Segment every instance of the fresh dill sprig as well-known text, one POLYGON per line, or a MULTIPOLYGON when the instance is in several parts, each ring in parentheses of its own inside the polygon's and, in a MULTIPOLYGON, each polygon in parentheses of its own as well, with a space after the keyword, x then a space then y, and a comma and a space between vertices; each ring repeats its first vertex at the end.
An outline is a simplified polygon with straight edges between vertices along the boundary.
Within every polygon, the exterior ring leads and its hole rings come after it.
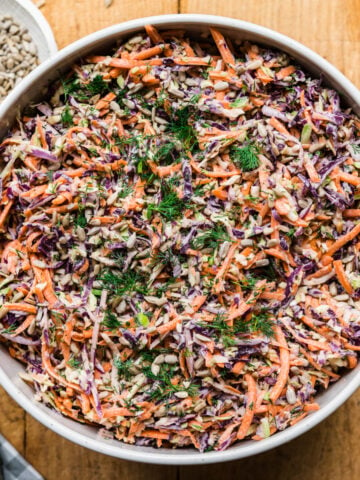
POLYGON ((218 313, 215 318, 212 322, 200 323, 200 326, 214 329, 218 331, 225 332, 229 332, 231 331, 231 327, 229 325, 226 321, 226 315, 224 314, 218 313))
POLYGON ((153 350, 144 349, 138 352, 144 362, 147 362, 151 364, 158 355, 163 354, 172 353, 172 349, 162 348, 151 349, 153 350))
POLYGON ((168 186, 172 187, 173 186, 179 186, 181 182, 181 178, 180 175, 176 174, 175 174, 167 180, 167 182, 168 186))
POLYGON ((249 327, 251 332, 261 332, 264 336, 270 337, 274 335, 273 327, 273 323, 271 315, 265 310, 261 310, 256 314, 252 314, 251 319, 249 323, 249 327))
POLYGON ((180 216, 185 209, 188 208, 188 203, 178 197, 177 193, 175 191, 169 183, 163 182, 161 186, 162 199, 158 204, 150 203, 147 208, 147 215, 149 220, 154 213, 158 213, 167 220, 171 220, 180 216))
POLYGON ((224 226, 220 225, 217 225, 213 228, 209 229, 203 233, 197 235, 195 239, 191 243, 192 248, 199 250, 206 248, 214 249, 218 247, 219 243, 227 241, 231 241, 230 237, 224 226))
POLYGON ((242 279, 240 280, 239 283, 242 289, 247 291, 251 291, 255 289, 256 284, 260 279, 251 275, 249 275, 242 279))
POLYGON ((120 327, 121 326, 121 322, 119 321, 117 316, 114 313, 110 312, 106 312, 104 320, 101 323, 106 327, 111 330, 114 330, 120 327))
POLYGON ((152 265, 157 265, 162 264, 165 268, 169 267, 172 271, 172 275, 178 276, 177 272, 181 273, 181 265, 186 261, 186 257, 178 252, 174 252, 172 248, 170 247, 163 251, 159 251, 152 255, 152 265))
POLYGON ((240 334, 259 332, 268 337, 273 336, 273 322, 271 314, 264 309, 262 309, 258 312, 252 314, 250 320, 246 321, 239 319, 235 320, 232 326, 227 322, 226 316, 222 314, 218 314, 212 322, 200 323, 200 326, 211 329, 215 334, 223 343, 226 348, 236 344, 236 336, 240 334))
POLYGON ((138 272, 133 270, 127 270, 127 271, 116 274, 112 271, 108 271, 100 277, 100 281, 102 284, 102 288, 108 290, 116 295, 121 296, 128 293, 134 292, 142 293, 146 293, 147 288, 144 284, 144 276, 138 272))
POLYGON ((121 185, 121 188, 117 196, 119 199, 123 199, 127 197, 132 193, 134 189, 132 186, 125 182, 124 181, 121 185))
POLYGON ((259 201, 259 197, 256 197, 251 195, 247 195, 243 197, 245 198, 244 199, 250 202, 255 203, 253 202, 257 202, 259 201))
POLYGON ((153 135, 145 135, 137 133, 129 137, 123 136, 115 136, 115 144, 119 149, 119 153, 125 158, 131 158, 131 162, 135 167, 137 173, 142 179, 146 179, 147 183, 151 183, 155 175, 149 167, 148 162, 149 157, 147 152, 150 147, 149 142, 153 139, 153 135))
POLYGON ((98 74, 87 84, 84 86, 86 90, 90 92, 92 96, 97 95, 104 96, 109 90, 109 85, 108 83, 104 81, 103 76, 98 74))
POLYGON ((153 385, 149 393, 150 397, 153 401, 162 400, 168 399, 172 395, 177 392, 182 391, 186 391, 189 396, 193 397, 197 395, 198 391, 198 387, 192 383, 187 387, 181 384, 173 384, 172 380, 174 377, 177 366, 170 365, 163 363, 160 368, 159 373, 155 375, 152 371, 150 366, 145 366, 142 371, 150 380, 152 380, 153 385))
POLYGON ((197 185, 193 190, 193 194, 195 197, 199 196, 201 197, 205 195, 207 185, 197 185))
POLYGON ((154 161, 159 164, 162 165, 170 165, 176 163, 178 163, 179 159, 179 155, 177 153, 176 146, 175 142, 169 141, 168 142, 160 146, 154 155, 154 161))
POLYGON ((123 106, 123 99, 124 99, 127 92, 128 92, 127 88, 121 88, 121 89, 117 91, 116 101, 119 105, 123 106))
POLYGON ((170 247, 163 251, 159 251, 155 254, 152 257, 152 264, 156 264, 160 263, 164 265, 173 265, 185 260, 185 256, 178 254, 174 253, 173 249, 170 247))
POLYGON ((64 93, 65 99, 66 100, 67 100, 69 96, 73 96, 77 98, 79 100, 83 100, 87 98, 87 97, 81 94, 81 88, 80 79, 76 76, 72 76, 72 77, 66 80, 62 81, 62 85, 64 93))
POLYGON ((87 220, 84 212, 82 211, 75 216, 73 221, 74 225, 75 226, 79 227, 84 228, 87 226, 87 220))
POLYGON ((168 127, 170 131, 183 145, 186 149, 192 151, 196 148, 198 144, 196 132, 194 128, 191 124, 191 118, 193 115, 189 106, 187 106, 174 112, 168 127))
POLYGON ((71 114, 70 107, 67 105, 66 105, 61 114, 61 120, 64 125, 69 127, 73 125, 73 115, 71 114))
POLYGON ((119 268, 123 267, 123 266, 125 262, 125 254, 120 250, 113 250, 111 254, 111 259, 115 260, 117 264, 118 269, 119 268))
POLYGON ((160 285, 156 284, 154 287, 154 289, 152 293, 150 294, 158 297, 162 297, 164 293, 168 292, 169 286, 174 284, 176 280, 172 277, 170 277, 167 281, 160 285))
POLYGON ((253 144, 248 144, 241 147, 236 146, 232 146, 230 150, 230 155, 234 163, 245 172, 251 171, 259 167, 260 163, 259 156, 258 158, 259 151, 258 147, 253 144))
POLYGON ((109 92, 110 88, 108 83, 104 81, 102 75, 97 74, 90 82, 86 83, 81 82, 79 77, 74 76, 67 80, 62 82, 64 92, 65 100, 67 100, 69 96, 72 96, 78 100, 83 101, 87 100, 93 96, 98 94, 98 95, 102 96, 109 92))
POLYGON ((133 360, 129 359, 125 361, 123 361, 118 357, 114 359, 114 364, 118 371, 119 376, 124 378, 124 379, 128 380, 130 379, 132 375, 130 371, 129 371, 131 367, 132 367, 134 363, 133 360))

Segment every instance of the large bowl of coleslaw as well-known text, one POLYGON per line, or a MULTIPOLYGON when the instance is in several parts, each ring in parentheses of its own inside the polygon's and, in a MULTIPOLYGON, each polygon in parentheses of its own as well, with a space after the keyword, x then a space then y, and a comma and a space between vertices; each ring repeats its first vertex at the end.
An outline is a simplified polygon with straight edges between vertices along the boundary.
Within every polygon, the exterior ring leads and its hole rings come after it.
MULTIPOLYGON (((224 448, 212 448, 213 443, 207 438, 201 437, 206 444, 204 448, 199 447, 200 451, 185 444, 182 448, 157 448, 146 441, 138 444, 124 443, 112 437, 107 439, 105 435, 100 435, 98 429, 91 425, 77 422, 60 414, 43 403, 34 400, 34 391, 23 378, 29 381, 22 364, 10 356, 7 347, 0 345, 0 383, 11 396, 28 412, 35 418, 47 427, 71 441, 98 452, 123 459, 148 463, 182 465, 213 463, 238 459, 258 454, 266 451, 290 441, 312 428, 332 413, 353 394, 360 384, 360 366, 356 364, 355 356, 350 355, 349 366, 355 368, 347 369, 336 382, 332 383, 329 387, 316 394, 315 399, 317 403, 308 403, 308 410, 299 421, 292 419, 292 422, 288 428, 283 429, 279 420, 277 427, 278 431, 273 435, 269 423, 260 421, 258 429, 253 431, 253 435, 258 442, 250 439, 239 442, 230 441, 233 430, 241 427, 241 421, 236 422, 232 425, 228 424, 229 430, 224 436, 224 448)), ((344 118, 348 119, 349 111, 345 108, 350 107, 356 115, 360 115, 360 92, 348 79, 333 66, 316 53, 290 38, 268 29, 257 25, 229 18, 215 16, 193 15, 168 15, 139 19, 112 26, 88 36, 66 47, 52 58, 46 61, 27 77, 9 96, 0 107, 0 130, 1 138, 4 138, 12 127, 18 114, 30 104, 39 103, 51 88, 51 85, 66 74, 71 66, 82 59, 90 56, 106 63, 106 60, 98 55, 110 50, 114 45, 125 39, 134 38, 138 32, 143 32, 145 25, 152 25, 161 32, 172 30, 190 32, 192 36, 202 38, 210 27, 215 28, 214 36, 225 61, 229 57, 223 42, 222 34, 227 38, 235 42, 240 40, 263 46, 267 48, 282 51, 289 55, 314 78, 322 78, 325 85, 339 93, 341 96, 344 107, 344 118)), ((331 255, 324 256, 323 277, 327 281, 327 275, 331 278, 336 275, 340 278, 341 287, 346 291, 359 288, 351 275, 348 282, 340 260, 335 256, 335 273, 330 272, 329 262, 331 261, 331 255)), ((270 118, 275 129, 284 135, 292 135, 292 131, 282 129, 281 122, 284 118, 277 110, 263 107, 262 112, 270 118)), ((291 283, 287 286, 278 285, 279 293, 273 283, 274 290, 265 298, 272 298, 284 300, 279 292, 284 291, 286 297, 286 287, 292 292, 297 279, 302 273, 302 266, 291 278, 291 283)), ((258 73, 259 80, 265 83, 271 80, 271 66, 280 67, 274 60, 269 53, 267 60, 268 66, 258 73)), ((291 362, 286 355, 285 336, 279 332, 273 341, 275 346, 280 347, 280 362, 291 362)), ((224 324, 224 319, 216 317, 218 328, 225 332, 229 348, 233 347, 236 342, 233 338, 229 338, 233 332, 228 325, 224 324)), ((216 89, 219 93, 216 99, 223 100, 221 91, 229 87, 227 80, 231 83, 230 76, 223 80, 221 74, 214 72, 214 77, 218 83, 216 89)), ((54 162, 53 156, 44 153, 44 146, 29 146, 31 155, 54 162)), ((253 402, 244 403, 243 418, 250 418, 249 428, 254 415, 251 411, 260 395, 258 390, 253 402)), ((324 334, 328 331, 321 330, 322 326, 320 317, 314 315, 315 323, 304 316, 307 326, 320 334, 324 334)), ((288 76, 295 73, 295 69, 284 68, 278 71, 276 80, 280 82, 285 81, 288 76)), ((330 138, 334 133, 334 129, 331 125, 341 122, 334 112, 328 112, 327 120, 331 118, 332 122, 327 131, 330 138)), ((245 105, 244 101, 234 102, 234 111, 240 109, 234 117, 228 116, 227 121, 234 121, 240 115, 244 113, 241 109, 245 105)), ((161 367, 153 366, 149 376, 153 384, 157 382, 161 373, 161 367)), ((320 276, 315 274, 308 285, 312 290, 313 298, 318 298, 320 294, 316 287, 316 279, 320 276)), ((190 386, 186 384, 187 391, 175 389, 177 399, 182 400, 190 396, 190 386)), ((339 237, 332 247, 330 242, 327 250, 334 253, 343 247, 342 237, 339 237)), ((297 404, 293 397, 295 393, 293 387, 286 391, 286 398, 288 403, 296 408, 297 404)), ((143 313, 136 316, 139 328, 148 327, 148 318, 143 313)), ((358 187, 357 176, 342 171, 343 178, 358 187)), ((352 240, 356 239, 357 228, 356 219, 353 224, 349 224, 348 230, 352 240)), ((353 344, 348 340, 345 346, 349 348, 354 345, 358 346, 356 339, 357 330, 355 324, 351 324, 351 331, 355 339, 353 344)), ((310 346, 310 351, 316 351, 321 341, 317 338, 304 343, 310 346)), ((309 128, 305 127, 301 133, 302 137, 301 142, 305 145, 309 143, 309 128)), ((248 389, 248 398, 252 394, 251 386, 253 381, 251 375, 247 374, 244 379, 248 389)), ((268 382, 270 386, 274 385, 279 390, 274 401, 278 399, 284 385, 279 386, 276 380, 269 378, 268 382)), ((252 68, 257 69, 261 66, 253 63, 259 61, 257 49, 253 48, 252 68)), ((312 182, 319 182, 317 175, 310 167, 308 162, 307 170, 312 182)), ((222 369, 227 360, 223 354, 212 360, 219 364, 222 369)), ((314 364, 320 372, 325 353, 321 353, 314 364)), ((278 213, 274 212, 275 222, 282 215, 286 215, 290 212, 279 210, 283 205, 279 203, 278 213)), ((297 338, 302 345, 302 331, 297 337, 291 325, 286 323, 289 332, 297 338)), ((199 424, 196 419, 196 414, 188 417, 194 429, 199 428, 199 424)), ((267 246, 268 255, 278 255, 272 249, 276 242, 273 238, 272 243, 267 246)), ((182 59, 186 64, 192 57, 193 52, 188 45, 187 56, 182 59)), ((253 161, 256 152, 247 149, 247 161, 253 161)), ((206 330, 199 331, 199 341, 206 342, 206 330)), ((3 338, 9 341, 14 330, 8 329, 4 334, 3 338)), ((332 198, 333 203, 343 209, 339 196, 332 198)), ((217 230, 221 242, 227 242, 227 236, 217 230)), ((204 248, 204 243, 209 238, 204 236, 196 243, 204 248)), ((7 303, 2 309, 3 316, 7 314, 6 308, 11 311, 11 304, 7 303)), ((296 363, 296 359, 292 362, 293 374, 296 375, 296 369, 301 363, 296 363)), ((174 87, 173 92, 179 99, 183 96, 182 92, 174 87)), ((233 242, 242 242, 242 232, 233 230, 239 237, 233 242)), ((43 359, 46 365, 51 356, 46 350, 43 359)), ((62 120, 69 122, 68 110, 63 113, 62 120)), ((353 219, 355 210, 347 209, 349 219, 353 219)), ((269 411, 267 406, 261 406, 260 401, 258 412, 269 411)), ((114 62, 114 69, 122 69, 124 64, 114 62)), ((241 370, 244 366, 244 361, 237 361, 237 368, 241 370)), ((221 133, 222 127, 214 124, 213 127, 217 133, 221 133)), ((224 186, 218 189, 218 198, 222 198, 224 186)), ((259 267, 267 266, 263 259, 259 257, 259 267)), ((166 437, 162 430, 162 435, 152 437, 158 439, 161 445, 161 439, 166 437)), ((161 358, 169 358, 169 364, 173 363, 173 354, 161 358)), ((265 402, 270 402, 272 393, 270 388, 270 394, 265 398, 265 402)), ((242 244, 245 248, 252 245, 252 240, 242 244)), ((330 349, 339 350, 336 346, 326 346, 325 351, 330 349)), ((161 214, 160 208, 152 206, 153 211, 161 214)), ((222 421, 229 421, 229 417, 219 418, 220 426, 222 421)), ((33 267, 39 269, 43 268, 40 263, 36 263, 33 267)), ((219 313, 209 306, 208 313, 219 313)), ((37 391, 37 398, 42 398, 41 389, 37 391)), ((317 117, 319 121, 325 121, 325 115, 317 117)), ((222 287, 215 287, 216 294, 221 292, 222 287)), ((238 438, 243 439, 246 435, 246 429, 238 438)), ((187 433, 189 426, 185 425, 181 429, 187 433)), ((88 361, 87 353, 83 353, 84 362, 88 361)), ((150 76, 146 78, 148 82, 156 81, 150 76)), ((291 141, 295 143, 300 140, 293 136, 291 141)), ((112 345, 109 336, 104 336, 108 341, 108 345, 112 345)), ((330 372, 330 377, 337 378, 337 374, 330 372)), ((156 39, 156 33, 150 31, 150 35, 156 39)), ((44 287, 43 292, 47 301, 47 291, 44 287)), ((322 306, 315 302, 320 313, 322 306)), ((222 384, 220 380, 215 386, 217 389, 222 384)), ((78 108, 75 100, 71 108, 78 108)), ((309 211, 305 211, 303 218, 307 218, 309 211)), ((303 110, 308 109, 304 99, 303 110)), ((346 262, 352 262, 352 257, 344 262, 346 269, 346 262)), ((118 284, 109 282, 112 286, 118 288, 118 284)), ((248 302, 252 302, 254 298, 249 295, 248 302)), ((290 222, 294 222, 294 218, 289 215, 290 222)), ((230 260, 227 268, 230 268, 231 257, 226 257, 230 260)), ((132 104, 128 103, 127 107, 131 110, 132 104)), ((206 366, 212 368, 216 364, 210 364, 206 366)), ((43 115, 47 114, 46 109, 43 108, 43 115)), ((333 100, 333 105, 337 105, 337 101, 333 100)), ((30 340, 30 345, 37 345, 36 341, 32 344, 30 340)), ((118 422, 124 422, 122 416, 118 422)), ((293 236, 295 229, 290 229, 293 236)), ((253 332, 257 328, 267 328, 263 327, 254 327, 253 332)), ((236 71, 242 73, 241 67, 236 71)), ((118 87, 123 87, 121 81, 118 87)), ((316 130, 316 124, 311 127, 316 130)), ((288 307, 285 301, 284 309, 288 307)), ((323 373, 329 371, 323 368, 323 373)), ((164 327, 163 332, 169 331, 164 327)), ((295 91, 297 87, 290 87, 295 91)), ((254 194, 255 190, 251 190, 251 194, 254 194)), ((107 107, 104 103, 101 108, 107 107)), ((315 307, 312 303, 309 308, 315 307)), ((214 386, 214 377, 211 381, 214 386)), ((46 390, 46 381, 43 386, 46 390)), ((221 62, 221 57, 216 61, 221 62)), ((177 65, 182 65, 179 60, 177 65)), ((188 85, 193 85, 189 80, 188 85)), ((348 192, 345 188, 344 195, 348 192)), ((349 193, 354 193, 350 188, 349 193)), ((154 393, 159 394, 159 389, 154 393)), ((165 392, 160 389, 160 394, 165 392)), ((210 128, 206 124, 204 128, 210 128)), ((309 182, 307 186, 311 190, 309 182)), ((322 214, 322 220, 326 219, 322 214)), ((329 239, 323 239, 325 243, 329 239)), ((310 264, 313 259, 309 258, 310 264)), ((248 285, 243 288, 247 290, 248 285)), ((305 399, 307 394, 303 393, 305 399)), ((345 331, 350 335, 349 330, 345 331)), ((339 366, 346 366, 344 363, 339 366)), ((235 72, 230 68, 230 72, 235 72)), ((252 92, 248 92, 249 97, 252 92)), ((197 235, 194 230, 193 235, 197 235)), ((45 343, 49 342, 45 338, 45 343)), ((153 387, 149 384, 149 389, 153 387)), ((149 432, 149 436, 154 435, 149 432)), ((265 329, 262 333, 266 334, 265 329)), ((242 159, 240 151, 240 160, 242 159)), ((247 141, 244 136, 243 140, 247 141)))

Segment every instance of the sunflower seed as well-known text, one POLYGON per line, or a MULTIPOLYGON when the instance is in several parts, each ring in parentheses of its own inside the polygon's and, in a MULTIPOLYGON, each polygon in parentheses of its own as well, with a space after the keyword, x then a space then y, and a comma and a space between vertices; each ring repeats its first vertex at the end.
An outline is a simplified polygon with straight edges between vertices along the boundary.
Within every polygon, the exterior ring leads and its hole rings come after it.
POLYGON ((15 85, 38 65, 39 61, 37 51, 37 47, 27 29, 16 21, 9 15, 0 17, 0 103, 15 85))

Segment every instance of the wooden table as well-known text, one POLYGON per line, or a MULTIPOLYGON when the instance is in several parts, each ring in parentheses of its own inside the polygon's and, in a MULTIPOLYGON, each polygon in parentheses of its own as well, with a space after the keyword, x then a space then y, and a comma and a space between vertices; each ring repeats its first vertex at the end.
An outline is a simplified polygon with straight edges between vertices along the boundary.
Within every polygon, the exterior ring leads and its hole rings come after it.
MULTIPOLYGON (((360 438, 356 429, 360 423, 360 391, 321 425, 291 443, 259 456, 226 464, 192 467, 165 467, 137 464, 110 458, 75 445, 48 430, 27 414, 0 389, 0 430, 31 463, 49 480, 60 478, 64 480, 114 480, 118 478, 122 480, 176 480, 189 479, 204 480, 241 478, 241 480, 316 480, 356 480, 360 478, 360 438)), ((114 0, 111 8, 105 8, 103 0, 47 0, 42 10, 53 29, 60 48, 80 37, 111 24, 141 16, 169 13, 199 13, 218 14, 251 21, 269 27, 286 34, 304 43, 332 62, 360 88, 360 0, 156 0, 114 0)))

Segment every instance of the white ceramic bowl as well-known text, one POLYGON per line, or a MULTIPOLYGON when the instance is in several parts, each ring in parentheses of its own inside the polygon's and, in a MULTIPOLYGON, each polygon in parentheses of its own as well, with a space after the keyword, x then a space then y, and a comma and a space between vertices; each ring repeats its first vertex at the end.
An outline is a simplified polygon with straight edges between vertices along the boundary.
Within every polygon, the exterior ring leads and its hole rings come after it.
POLYGON ((0 17, 4 15, 11 15, 14 19, 27 28, 35 43, 38 49, 39 59, 42 62, 48 59, 58 51, 53 33, 48 23, 43 15, 31 0, 0 0, 0 17))
MULTIPOLYGON (((0 106, 0 137, 11 124, 18 109, 23 107, 29 102, 40 98, 47 85, 79 58, 91 52, 106 52, 108 47, 118 40, 142 29, 144 25, 150 23, 161 28, 182 27, 199 33, 213 25, 229 35, 247 39, 281 49, 289 53, 315 75, 323 74, 326 82, 342 93, 347 102, 360 115, 360 93, 353 84, 342 75, 339 71, 317 54, 292 39, 268 29, 253 24, 224 17, 190 14, 192 15, 167 15, 130 21, 102 30, 76 42, 59 52, 56 56, 42 64, 21 83, 0 106)), ((325 392, 316 397, 322 409, 311 414, 299 423, 260 442, 246 441, 237 444, 222 452, 214 452, 200 453, 192 449, 169 450, 129 445, 113 440, 105 440, 100 438, 95 427, 83 425, 66 418, 45 406, 34 401, 32 389, 22 382, 18 375, 23 369, 22 365, 10 357, 4 348, 0 348, 0 382, 10 395, 27 411, 40 422, 57 433, 76 443, 99 452, 124 459, 149 463, 183 465, 212 463, 233 460, 261 453, 294 439, 316 425, 337 409, 360 385, 360 365, 345 375, 325 392)))

